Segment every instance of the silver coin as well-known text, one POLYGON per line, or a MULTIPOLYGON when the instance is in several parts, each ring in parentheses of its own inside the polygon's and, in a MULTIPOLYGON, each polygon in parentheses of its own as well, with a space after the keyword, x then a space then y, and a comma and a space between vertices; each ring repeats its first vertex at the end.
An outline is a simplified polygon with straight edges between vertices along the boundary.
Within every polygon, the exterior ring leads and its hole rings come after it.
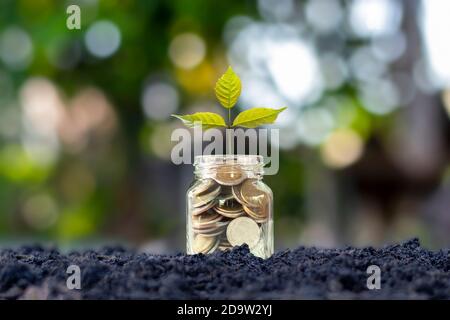
POLYGON ((255 221, 250 218, 246 217, 238 217, 229 223, 226 231, 226 235, 228 240, 230 244, 234 246, 238 246, 243 244, 247 244, 251 248, 257 244, 259 240, 261 235, 261 231, 258 225, 255 221))

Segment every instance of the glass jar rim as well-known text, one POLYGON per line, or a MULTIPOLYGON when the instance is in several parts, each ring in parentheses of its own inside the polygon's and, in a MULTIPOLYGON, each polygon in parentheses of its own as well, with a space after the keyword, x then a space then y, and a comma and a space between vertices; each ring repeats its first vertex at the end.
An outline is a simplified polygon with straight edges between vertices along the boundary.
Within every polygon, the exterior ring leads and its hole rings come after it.
POLYGON ((195 157, 194 162, 194 167, 206 167, 220 165, 226 165, 224 164, 230 165, 232 164, 248 166, 264 166, 264 160, 263 156, 259 155, 249 155, 239 154, 235 155, 229 154, 230 155, 224 154, 226 155, 200 155, 195 157))

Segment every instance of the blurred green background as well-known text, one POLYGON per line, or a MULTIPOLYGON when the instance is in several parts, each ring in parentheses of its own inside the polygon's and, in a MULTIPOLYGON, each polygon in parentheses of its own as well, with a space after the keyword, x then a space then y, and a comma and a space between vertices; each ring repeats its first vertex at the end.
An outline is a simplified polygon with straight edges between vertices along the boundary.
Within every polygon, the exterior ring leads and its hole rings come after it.
POLYGON ((450 2, 437 0, 307 0, 213 1, 113 0, 109 1, 1 0, 0 5, 0 244, 24 241, 52 242, 72 246, 80 243, 123 242, 154 252, 184 250, 184 194, 192 179, 192 166, 175 166, 170 160, 170 133, 181 124, 170 118, 170 114, 203 111, 222 112, 213 95, 214 82, 230 63, 242 79, 243 92, 237 108, 244 109, 254 106, 290 107, 279 117, 281 161, 279 174, 265 178, 275 195, 275 239, 277 248, 301 244, 326 246, 378 244, 418 236, 427 247, 450 246, 450 183, 449 179, 450 43, 448 39, 450 2), (66 28, 67 7, 76 3, 81 9, 81 31, 66 28))

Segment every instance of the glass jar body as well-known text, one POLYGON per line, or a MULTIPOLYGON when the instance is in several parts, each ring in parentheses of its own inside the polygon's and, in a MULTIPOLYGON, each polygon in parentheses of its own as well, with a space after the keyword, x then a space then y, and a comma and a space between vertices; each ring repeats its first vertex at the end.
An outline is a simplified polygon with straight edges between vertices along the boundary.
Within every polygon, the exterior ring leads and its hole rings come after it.
POLYGON ((195 178, 186 195, 187 205, 186 219, 187 223, 187 254, 212 253, 218 250, 227 250, 246 243, 254 255, 263 258, 269 258, 273 253, 273 195, 271 190, 263 181, 263 160, 261 156, 241 155, 223 155, 219 156, 198 156, 194 164, 195 168, 195 178))

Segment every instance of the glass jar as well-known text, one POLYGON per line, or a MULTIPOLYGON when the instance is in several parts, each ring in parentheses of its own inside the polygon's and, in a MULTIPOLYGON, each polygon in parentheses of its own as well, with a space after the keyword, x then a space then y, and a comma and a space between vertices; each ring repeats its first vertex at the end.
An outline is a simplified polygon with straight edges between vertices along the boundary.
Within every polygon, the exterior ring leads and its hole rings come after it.
POLYGON ((273 197, 271 189, 262 181, 264 170, 263 156, 250 155, 211 155, 209 156, 196 156, 194 163, 194 180, 187 193, 187 254, 194 254, 201 253, 206 254, 221 250, 227 250, 235 246, 246 244, 254 255, 263 258, 269 258, 273 253, 273 197))

